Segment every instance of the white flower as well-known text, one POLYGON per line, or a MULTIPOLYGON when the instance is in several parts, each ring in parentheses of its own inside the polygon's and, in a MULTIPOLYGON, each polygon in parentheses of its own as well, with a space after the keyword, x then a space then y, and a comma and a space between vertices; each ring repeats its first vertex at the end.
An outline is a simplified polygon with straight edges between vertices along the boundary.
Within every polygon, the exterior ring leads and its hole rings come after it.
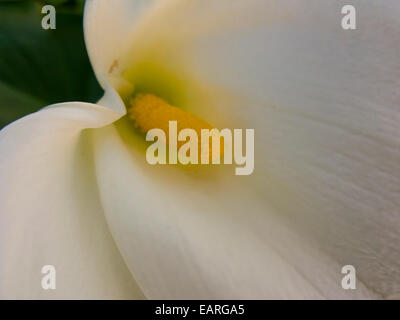
POLYGON ((105 96, 97 105, 77 102, 54 105, 14 122, 0 132, 0 298, 291 298, 381 298, 400 293, 400 83, 399 4, 398 0, 352 1, 357 10, 358 30, 342 30, 341 25, 341 3, 336 1, 299 0, 295 1, 169 0, 88 0, 85 9, 85 37, 90 58, 99 81, 105 90, 105 96), (130 88, 127 78, 156 92, 162 89, 187 105, 194 113, 218 126, 255 129, 255 172, 252 176, 238 177, 222 166, 189 170, 174 166, 151 166, 146 163, 140 139, 125 116, 125 106, 115 89, 122 93, 130 88), (53 264, 57 271, 57 289, 45 291, 40 286, 42 265, 53 264), (356 290, 342 290, 342 265, 355 265, 358 277, 356 290))

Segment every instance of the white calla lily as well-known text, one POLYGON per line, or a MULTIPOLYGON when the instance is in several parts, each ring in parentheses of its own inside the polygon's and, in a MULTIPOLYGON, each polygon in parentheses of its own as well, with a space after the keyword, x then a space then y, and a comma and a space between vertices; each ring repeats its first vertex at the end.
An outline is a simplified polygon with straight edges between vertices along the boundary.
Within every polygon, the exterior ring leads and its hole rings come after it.
POLYGON ((399 45, 394 40, 398 34, 400 6, 396 1, 353 1, 358 10, 359 30, 347 31, 341 30, 341 2, 324 3, 312 0, 285 1, 175 0, 168 1, 88 0, 85 9, 85 36, 88 52, 97 77, 107 94, 97 105, 74 103, 52 106, 12 124, 0 132, 0 210, 0 296, 11 297, 196 298, 386 298, 400 292, 400 214, 400 159, 399 100, 399 45), (124 96, 125 89, 149 88, 156 93, 163 90, 191 111, 221 127, 255 128, 256 165, 254 175, 240 178, 222 167, 185 169, 177 166, 150 166, 146 161, 139 136, 131 130, 122 101, 110 84, 124 96), (58 269, 58 287, 54 294, 40 289, 40 266, 53 263, 58 269), (341 268, 348 264, 356 266, 358 280, 356 290, 343 290, 341 268))

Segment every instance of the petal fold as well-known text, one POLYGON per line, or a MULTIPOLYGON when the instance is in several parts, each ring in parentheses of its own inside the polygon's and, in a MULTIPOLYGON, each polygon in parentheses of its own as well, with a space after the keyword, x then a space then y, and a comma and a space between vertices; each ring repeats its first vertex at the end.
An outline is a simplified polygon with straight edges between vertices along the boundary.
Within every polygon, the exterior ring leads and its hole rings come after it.
POLYGON ((119 0, 115 1, 103 0, 88 0, 85 5, 84 24, 85 42, 91 62, 100 84, 105 88, 110 74, 115 73, 119 68, 119 61, 131 44, 130 39, 135 31, 135 28, 143 15, 146 15, 150 8, 159 2, 165 2, 165 0, 119 0))
POLYGON ((0 131, 0 285, 0 297, 7 299, 31 299, 130 298, 144 298, 126 267, 109 232, 100 203, 93 168, 90 135, 85 129, 104 126, 118 119, 122 115, 102 106, 76 102, 54 105, 16 121, 0 131), (44 290, 41 285, 42 278, 46 275, 41 273, 44 265, 53 265, 56 271, 56 290, 44 290))

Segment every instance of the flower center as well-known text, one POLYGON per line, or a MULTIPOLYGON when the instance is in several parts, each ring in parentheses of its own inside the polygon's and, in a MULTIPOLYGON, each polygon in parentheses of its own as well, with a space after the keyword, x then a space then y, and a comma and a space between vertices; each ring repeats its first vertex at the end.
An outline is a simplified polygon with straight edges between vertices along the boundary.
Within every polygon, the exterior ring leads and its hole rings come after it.
MULTIPOLYGON (((176 121, 178 133, 184 129, 193 129, 200 138, 202 135, 202 129, 211 130, 215 128, 205 121, 196 116, 177 107, 171 105, 164 100, 152 94, 138 94, 130 100, 130 105, 128 108, 128 117, 133 120, 138 128, 145 133, 152 129, 162 129, 168 137, 169 135, 170 125, 170 121, 176 121)), ((220 144, 220 152, 216 155, 212 155, 212 148, 206 149, 210 160, 215 156, 220 157, 223 155, 223 143, 220 144)), ((187 142, 185 141, 178 141, 177 145, 178 149, 187 142)), ((199 154, 205 151, 201 149, 201 144, 199 144, 198 148, 199 154)), ((212 136, 209 137, 209 142, 212 142, 212 136)), ((168 146, 168 139, 166 143, 168 146)))
POLYGON ((131 119, 135 121, 136 125, 145 133, 154 128, 162 129, 164 132, 168 133, 169 127, 169 121, 177 121, 178 131, 187 128, 194 129, 200 137, 201 129, 213 129, 213 127, 205 121, 188 112, 184 111, 177 107, 171 105, 162 99, 152 94, 137 94, 130 102, 130 106, 128 109, 128 114, 131 119))

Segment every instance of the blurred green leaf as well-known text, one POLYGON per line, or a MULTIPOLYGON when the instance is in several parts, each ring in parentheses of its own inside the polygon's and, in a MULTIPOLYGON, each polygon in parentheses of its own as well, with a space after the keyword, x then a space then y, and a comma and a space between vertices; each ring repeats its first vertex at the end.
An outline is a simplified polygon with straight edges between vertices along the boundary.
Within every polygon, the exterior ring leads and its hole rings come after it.
MULTIPOLYGON (((0 3, 0 128, 13 121, 27 114, 34 112, 47 105, 60 102, 73 101, 95 102, 101 95, 101 90, 95 78, 88 59, 84 43, 81 10, 71 10, 76 5, 82 6, 82 1, 66 1, 62 4, 63 10, 57 10, 56 30, 43 30, 41 26, 42 15, 41 10, 43 4, 39 1, 2 1, 0 3)), ((52 1, 44 1, 48 4, 52 1)))

